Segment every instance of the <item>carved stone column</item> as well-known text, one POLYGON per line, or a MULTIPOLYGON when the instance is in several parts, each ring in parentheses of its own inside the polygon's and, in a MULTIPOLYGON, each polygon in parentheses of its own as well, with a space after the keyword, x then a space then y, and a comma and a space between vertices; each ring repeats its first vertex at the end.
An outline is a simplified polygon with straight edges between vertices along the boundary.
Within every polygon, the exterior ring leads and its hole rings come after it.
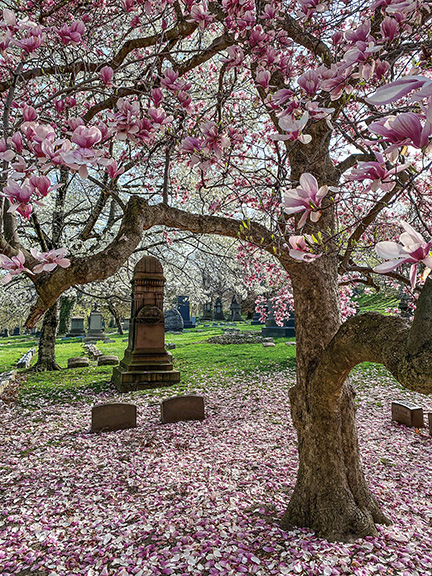
POLYGON ((165 280, 161 264, 155 257, 145 256, 138 263, 135 268, 132 283, 132 303, 128 345, 124 357, 119 366, 113 369, 113 382, 119 391, 123 392, 171 385, 180 381, 180 372, 173 370, 172 355, 165 350, 165 336, 163 306, 164 286, 165 280))

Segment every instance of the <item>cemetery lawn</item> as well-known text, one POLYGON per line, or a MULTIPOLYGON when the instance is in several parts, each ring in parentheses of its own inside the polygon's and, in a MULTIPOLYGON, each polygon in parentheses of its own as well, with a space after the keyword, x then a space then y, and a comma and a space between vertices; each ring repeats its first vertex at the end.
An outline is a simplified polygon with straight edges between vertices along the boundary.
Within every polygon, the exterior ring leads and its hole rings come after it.
MULTIPOLYGON (((84 355, 81 342, 59 340, 56 355, 62 371, 39 374, 21 370, 17 381, 0 399, 0 576, 42 576, 235 576, 254 574, 261 576, 307 576, 368 575, 419 576, 432 573, 432 438, 425 429, 415 430, 390 422, 391 400, 411 400, 432 412, 432 399, 401 388, 382 367, 363 365, 352 373, 357 392, 359 438, 366 478, 394 525, 378 528, 378 536, 349 544, 329 543, 305 528, 282 532, 278 523, 294 485, 297 463, 296 438, 289 412, 288 390, 295 383, 295 347, 275 339, 275 348, 264 348, 262 344, 218 345, 205 343, 207 338, 221 332, 213 327, 202 333, 191 331, 181 335, 167 335, 167 342, 175 342, 175 368, 182 371, 182 381, 173 387, 120 395, 110 384, 112 366, 66 370, 68 357, 84 355), (114 432, 90 434, 91 405, 106 402, 131 402, 138 406, 138 428, 114 432), (207 418, 203 421, 160 425, 160 401, 184 392, 204 395, 207 418)), ((33 344, 18 337, 3 340, 0 354, 3 371, 10 368, 33 344)), ((122 356, 127 343, 116 335, 114 344, 97 344, 103 352, 122 356)))

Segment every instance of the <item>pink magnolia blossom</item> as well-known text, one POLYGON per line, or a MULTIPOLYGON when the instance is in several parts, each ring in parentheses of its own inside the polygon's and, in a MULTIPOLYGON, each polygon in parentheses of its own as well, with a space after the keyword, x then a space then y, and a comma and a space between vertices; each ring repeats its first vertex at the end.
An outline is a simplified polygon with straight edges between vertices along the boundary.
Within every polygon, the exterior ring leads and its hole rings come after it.
POLYGON ((37 265, 33 268, 33 273, 40 273, 44 271, 49 272, 53 271, 57 266, 64 268, 70 267, 70 260, 64 257, 68 251, 64 248, 55 249, 45 253, 40 252, 33 248, 31 248, 30 251, 33 257, 41 263, 37 265))
POLYGON ((187 22, 193 22, 197 23, 199 28, 203 30, 214 20, 213 16, 208 12, 208 7, 207 2, 204 0, 201 4, 197 5, 196 4, 192 6, 189 17, 187 18, 187 22))
POLYGON ((117 139, 123 141, 128 139, 126 138, 136 135, 140 130, 139 122, 140 118, 140 104, 137 100, 132 101, 125 98, 120 98, 117 103, 118 111, 116 114, 108 114, 112 121, 112 126, 115 130, 117 139))
POLYGON ((107 166, 106 168, 107 172, 110 177, 110 178, 114 179, 125 171, 125 167, 118 167, 118 163, 116 160, 112 160, 107 166))
POLYGON ((100 130, 96 127, 87 127, 83 125, 79 125, 74 131, 71 138, 72 142, 77 144, 81 148, 91 148, 97 143, 101 141, 102 137, 100 130))
POLYGON ((7 145, 4 139, 0 139, 0 160, 2 160, 6 162, 10 162, 15 156, 15 154, 13 150, 7 148, 7 145))
POLYGON ((24 122, 31 122, 36 120, 37 118, 37 113, 34 107, 28 105, 24 105, 23 112, 23 118, 24 122))
POLYGON ((256 83, 262 87, 262 88, 267 89, 269 86, 270 81, 271 77, 271 73, 267 70, 263 70, 259 71, 256 77, 256 83))
POLYGON ((105 85, 110 86, 112 78, 113 78, 114 72, 112 68, 108 66, 105 66, 100 70, 99 75, 101 79, 105 85))
POLYGON ((296 188, 287 190, 284 195, 283 205, 287 214, 292 214, 304 212, 297 226, 300 228, 306 223, 308 216, 312 222, 317 222, 321 215, 321 209, 322 201, 329 189, 337 192, 336 188, 326 186, 318 187, 318 183, 314 176, 308 173, 305 173, 300 176, 300 186, 296 188))
POLYGON ((279 119, 279 125, 281 129, 288 133, 286 134, 271 135, 271 139, 276 140, 288 140, 292 141, 299 140, 301 143, 306 144, 312 140, 311 136, 307 134, 303 134, 303 131, 309 119, 309 114, 306 110, 298 120, 294 113, 283 113, 279 119))
POLYGON ((396 116, 390 116, 385 119, 370 124, 369 129, 372 133, 382 136, 382 141, 392 144, 386 149, 386 153, 390 153, 402 146, 407 145, 411 145, 419 149, 425 149, 429 144, 429 138, 432 133, 432 124, 427 120, 423 127, 418 116, 410 111, 396 116))
POLYGON ((309 70, 300 76, 297 81, 298 85, 309 95, 314 95, 317 93, 320 81, 319 76, 315 70, 309 70))
POLYGON ((432 80, 423 76, 415 75, 417 76, 407 76, 378 88, 374 95, 370 96, 366 100, 370 103, 377 105, 383 105, 391 103, 401 98, 414 90, 421 89, 416 95, 416 99, 421 99, 432 95, 432 80))
POLYGON ((48 194, 51 184, 49 178, 45 176, 38 176, 34 175, 30 177, 29 182, 33 189, 36 194, 44 197, 48 194))
POLYGON ((13 276, 17 275, 24 271, 28 273, 32 274, 32 272, 24 266, 25 262, 25 258, 20 249, 17 255, 10 258, 4 255, 0 254, 0 268, 8 271, 8 274, 2 278, 2 284, 6 284, 11 281, 13 276))
POLYGON ((314 254, 312 251, 314 242, 312 236, 306 234, 302 236, 291 236, 289 239, 289 244, 293 247, 289 250, 289 254, 293 259, 305 262, 309 262, 321 256, 321 254, 314 254))
POLYGON ((27 219, 29 218, 32 212, 32 207, 30 203, 30 199, 35 189, 26 181, 20 186, 14 179, 8 179, 7 184, 3 190, 3 194, 11 201, 11 205, 7 212, 17 212, 22 216, 27 219))
POLYGON ((14 40, 13 43, 17 46, 21 48, 28 54, 30 54, 40 47, 42 44, 44 39, 43 36, 43 31, 42 27, 38 26, 28 27, 26 33, 26 37, 19 40, 14 40))
POLYGON ((68 45, 70 44, 74 46, 82 42, 82 36, 85 31, 85 24, 81 21, 75 21, 70 25, 64 24, 61 29, 58 29, 57 32, 60 37, 63 44, 68 45))
POLYGON ((365 189, 375 191, 380 188, 385 192, 390 191, 396 186, 396 180, 392 176, 397 174, 410 167, 410 163, 403 164, 387 170, 385 161, 382 155, 376 152, 377 161, 359 162, 349 175, 348 180, 355 181, 372 180, 371 184, 365 189))
POLYGON ((387 260, 386 262, 377 266, 373 269, 375 272, 385 274, 406 263, 412 264, 410 271, 410 277, 411 287, 414 288, 416 283, 416 274, 419 261, 423 263, 430 269, 432 268, 432 258, 430 253, 432 242, 426 242, 423 237, 408 224, 404 222, 400 222, 405 231, 399 238, 401 245, 395 242, 389 241, 378 242, 375 248, 378 256, 387 260))

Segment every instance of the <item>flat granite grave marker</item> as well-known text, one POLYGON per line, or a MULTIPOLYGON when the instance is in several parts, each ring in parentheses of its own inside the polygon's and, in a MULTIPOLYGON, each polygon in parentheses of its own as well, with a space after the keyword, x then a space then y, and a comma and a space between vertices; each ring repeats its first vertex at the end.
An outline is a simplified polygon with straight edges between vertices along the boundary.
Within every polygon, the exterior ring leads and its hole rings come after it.
POLYGON ((124 403, 110 403, 97 405, 92 408, 92 420, 91 431, 93 432, 122 430, 125 429, 137 427, 137 409, 136 405, 124 403))
POLYGON ((205 420, 204 407, 204 400, 203 396, 187 395, 185 396, 177 396, 163 401, 161 405, 161 419, 162 423, 172 423, 180 421, 197 420, 205 420))
POLYGON ((82 357, 72 357, 74 358, 69 358, 67 364, 68 369, 83 367, 87 367, 90 365, 90 361, 88 358, 82 357))
POLYGON ((392 419, 401 424, 417 428, 424 427, 423 410, 422 408, 415 404, 410 402, 392 402, 392 419))

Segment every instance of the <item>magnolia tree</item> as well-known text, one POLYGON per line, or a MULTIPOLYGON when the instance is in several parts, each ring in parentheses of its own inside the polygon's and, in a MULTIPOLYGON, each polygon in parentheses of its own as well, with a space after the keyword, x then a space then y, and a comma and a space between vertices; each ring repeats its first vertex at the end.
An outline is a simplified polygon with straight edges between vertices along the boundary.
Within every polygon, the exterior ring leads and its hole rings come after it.
POLYGON ((432 136, 431 23, 430 5, 420 0, 331 1, 309 0, 49 0, 23 3, 9 0, 0 23, 0 91, 2 95, 2 223, 0 247, 2 267, 7 271, 4 282, 21 273, 31 278, 39 296, 27 320, 31 327, 68 287, 110 277, 126 261, 140 243, 143 232, 157 226, 203 234, 219 234, 243 240, 245 258, 260 249, 269 253, 291 282, 296 314, 297 346, 297 383, 290 393, 292 419, 298 433, 299 465, 297 482, 282 521, 283 526, 304 525, 333 540, 374 535, 376 523, 389 522, 367 485, 361 467, 355 421, 354 391, 347 377, 353 366, 364 361, 383 363, 403 386, 425 393, 432 392, 432 322, 428 309, 432 304, 432 281, 426 279, 430 258, 430 158, 428 154, 432 136), (358 315, 342 321, 339 288, 361 282, 374 287, 376 274, 386 274, 420 293, 411 325, 398 316, 358 315), (82 211, 95 239, 111 219, 110 236, 88 256, 71 242, 42 245, 46 226, 38 216, 70 177, 79 184, 81 199, 69 211, 71 218, 82 211), (28 233, 28 223, 40 230, 36 235, 28 233))

